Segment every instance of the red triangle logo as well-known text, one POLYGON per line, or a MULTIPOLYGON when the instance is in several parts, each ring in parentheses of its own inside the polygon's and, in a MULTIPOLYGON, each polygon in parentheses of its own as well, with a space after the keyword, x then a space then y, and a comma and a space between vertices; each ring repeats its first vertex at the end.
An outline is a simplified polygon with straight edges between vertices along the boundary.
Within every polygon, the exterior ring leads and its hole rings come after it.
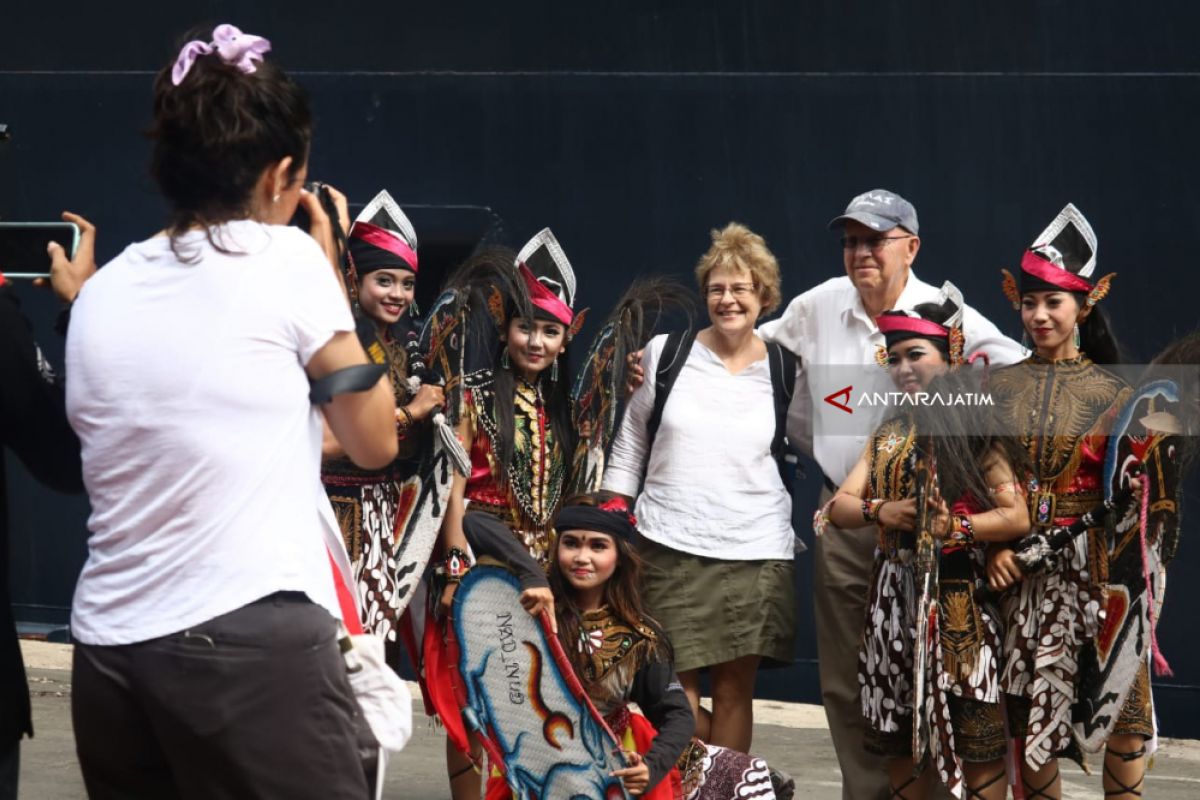
POLYGON ((853 409, 849 406, 850 396, 853 388, 852 384, 825 397, 824 401, 837 408, 851 414, 853 413, 853 409))

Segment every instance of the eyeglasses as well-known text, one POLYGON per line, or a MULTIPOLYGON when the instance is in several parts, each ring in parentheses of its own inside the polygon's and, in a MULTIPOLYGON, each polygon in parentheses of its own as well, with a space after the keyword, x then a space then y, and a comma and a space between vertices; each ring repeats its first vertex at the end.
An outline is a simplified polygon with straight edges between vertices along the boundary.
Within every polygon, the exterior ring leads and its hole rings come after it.
POLYGON ((910 238, 914 238, 910 235, 889 237, 883 236, 866 237, 848 236, 842 237, 840 241, 844 250, 851 251, 857 251, 860 245, 865 245, 869 251, 876 252, 884 248, 892 241, 910 238))
POLYGON ((727 291, 736 299, 743 299, 748 297, 754 293, 757 289, 756 285, 752 283, 737 283, 729 286, 719 285, 709 285, 704 292, 709 299, 718 300, 723 298, 727 291))

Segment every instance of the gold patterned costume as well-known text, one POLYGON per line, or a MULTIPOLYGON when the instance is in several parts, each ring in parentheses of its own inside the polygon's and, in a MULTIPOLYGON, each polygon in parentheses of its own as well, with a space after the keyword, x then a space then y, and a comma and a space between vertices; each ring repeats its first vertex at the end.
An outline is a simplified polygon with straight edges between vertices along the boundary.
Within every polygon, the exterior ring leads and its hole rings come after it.
MULTIPOLYGON (((1025 760, 1036 769, 1060 753, 1081 760, 1071 729, 1071 707, 1081 645, 1097 634, 1108 569, 1106 543, 1102 528, 1094 528, 1062 550, 1059 570, 1027 577, 1004 600, 1006 662, 1001 678, 1003 691, 1009 696, 1010 725, 1023 742, 1025 760)), ((1130 394, 1126 382, 1082 356, 1051 362, 1037 356, 993 373, 991 388, 997 407, 1028 452, 1035 471, 1028 482, 1031 519, 1036 529, 1068 525, 1103 500, 1102 469, 1108 428, 1117 409, 1130 394)))
POLYGON ((494 384, 472 387, 467 405, 475 432, 471 455, 472 471, 465 490, 471 511, 482 511, 499 516, 545 570, 548 566, 554 542, 553 516, 559 510, 568 473, 568 466, 564 450, 554 435, 540 387, 518 380, 514 392, 513 456, 509 465, 498 465, 492 443, 498 439, 499 431, 494 406, 495 401, 494 384))
MULTIPOLYGON (((933 648, 925 680, 926 709, 920 710, 931 718, 931 758, 941 780, 957 795, 963 783, 962 762, 988 762, 1003 757, 1005 746, 999 699, 999 628, 988 612, 974 601, 974 591, 984 583, 984 559, 982 547, 947 543, 942 548, 938 587, 938 647, 933 648)), ((914 645, 917 634, 917 588, 915 578, 915 533, 885 528, 881 523, 859 662, 862 709, 868 724, 866 748, 888 758, 913 757, 914 645)), ((908 416, 885 421, 869 441, 867 457, 869 467, 867 497, 900 501, 915 496, 916 426, 908 416)), ((954 504, 954 513, 976 514, 982 509, 968 497, 954 504)))
POLYGON ((606 607, 581 614, 577 647, 583 663, 579 676, 592 702, 627 748, 641 752, 652 766, 652 781, 670 766, 661 756, 681 752, 667 775, 651 787, 650 797, 683 800, 739 800, 743 798, 775 798, 768 767, 761 758, 703 742, 693 737, 694 723, 688 702, 672 666, 670 648, 662 634, 645 620, 631 626, 606 607), (647 717, 630 712, 628 703, 635 701, 647 717))
MULTIPOLYGON (((363 470, 346 457, 325 460, 322 465, 322 480, 333 508, 353 569, 352 578, 359 592, 364 628, 394 642, 402 598, 396 590, 396 564, 392 554, 396 543, 398 521, 407 518, 403 508, 413 503, 417 489, 409 480, 415 472, 415 458, 422 443, 417 430, 398 422, 399 455, 393 463, 380 470, 363 470)), ((408 355, 396 338, 377 336, 366 348, 369 357, 376 363, 387 363, 397 406, 403 406, 410 398, 408 388, 408 355)))

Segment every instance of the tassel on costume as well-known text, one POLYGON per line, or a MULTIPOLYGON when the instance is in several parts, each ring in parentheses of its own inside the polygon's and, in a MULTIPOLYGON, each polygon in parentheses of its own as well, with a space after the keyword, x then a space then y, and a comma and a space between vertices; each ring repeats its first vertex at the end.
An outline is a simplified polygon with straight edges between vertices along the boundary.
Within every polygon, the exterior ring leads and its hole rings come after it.
POLYGON ((458 438, 455 432, 448 423, 446 417, 443 413, 439 412, 433 416, 433 422, 436 432, 438 441, 451 460, 456 471, 464 477, 469 477, 471 473, 471 466, 469 457, 458 438))

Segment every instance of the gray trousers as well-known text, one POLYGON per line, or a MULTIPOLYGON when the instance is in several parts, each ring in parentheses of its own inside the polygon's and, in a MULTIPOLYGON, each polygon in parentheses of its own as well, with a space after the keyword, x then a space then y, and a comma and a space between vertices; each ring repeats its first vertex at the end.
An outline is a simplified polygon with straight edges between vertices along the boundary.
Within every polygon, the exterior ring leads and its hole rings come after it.
MULTIPOLYGON (((822 700, 842 775, 843 800, 888 800, 890 792, 884 759, 869 753, 864 749, 866 723, 863 716, 858 678, 858 661, 865 620, 868 589, 877 537, 875 525, 849 530, 838 529, 830 523, 823 536, 817 537, 814 552, 814 610, 822 700)), ((820 502, 823 506, 833 495, 826 487, 821 493, 820 502)))
POLYGON ((0 746, 0 800, 17 800, 18 794, 19 765, 20 761, 20 738, 5 746, 0 746))
POLYGON ((180 633, 131 645, 109 646, 76 645, 73 664, 72 711, 77 750, 88 795, 92 798, 230 798, 311 798, 315 800, 361 800, 369 795, 360 757, 362 721, 336 640, 336 623, 329 613, 297 593, 278 593, 180 633))

